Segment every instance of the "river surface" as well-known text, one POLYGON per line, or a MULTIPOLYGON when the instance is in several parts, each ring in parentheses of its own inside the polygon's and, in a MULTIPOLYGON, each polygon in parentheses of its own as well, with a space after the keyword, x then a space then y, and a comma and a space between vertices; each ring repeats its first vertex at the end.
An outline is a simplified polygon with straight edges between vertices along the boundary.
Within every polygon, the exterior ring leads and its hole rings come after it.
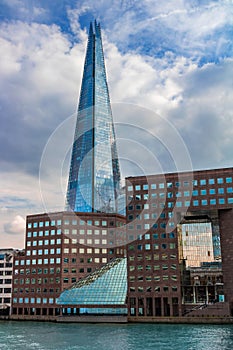
POLYGON ((175 325, 153 324, 126 324, 122 325, 112 324, 61 324, 42 322, 34 322, 0 321, 0 350, 32 350, 36 349, 41 350, 140 350, 149 350, 153 349, 160 350, 233 350, 233 325, 175 325))

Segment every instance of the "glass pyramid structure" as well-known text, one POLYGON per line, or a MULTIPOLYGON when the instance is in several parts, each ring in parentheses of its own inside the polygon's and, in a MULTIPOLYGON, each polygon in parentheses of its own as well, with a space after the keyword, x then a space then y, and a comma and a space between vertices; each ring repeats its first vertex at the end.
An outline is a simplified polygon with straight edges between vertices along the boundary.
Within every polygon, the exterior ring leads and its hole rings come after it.
POLYGON ((63 291, 57 300, 57 304, 65 306, 67 305, 78 306, 80 314, 85 313, 93 314, 92 313, 112 314, 116 313, 121 314, 127 314, 126 300, 127 292, 127 263, 126 258, 116 258, 89 275, 75 283, 69 288, 63 291))
POLYGON ((94 25, 90 24, 87 48, 78 109, 76 126, 72 152, 70 169, 66 201, 66 210, 78 212, 117 212, 117 196, 120 184, 120 174, 113 121, 106 75, 102 44, 100 24, 95 21, 94 25))

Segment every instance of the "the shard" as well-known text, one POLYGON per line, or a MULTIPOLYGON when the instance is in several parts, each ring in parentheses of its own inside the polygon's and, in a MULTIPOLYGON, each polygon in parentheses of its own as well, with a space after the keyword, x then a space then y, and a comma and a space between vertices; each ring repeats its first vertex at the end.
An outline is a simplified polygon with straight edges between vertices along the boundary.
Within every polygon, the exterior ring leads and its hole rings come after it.
POLYGON ((102 43, 100 25, 95 22, 94 25, 90 24, 87 48, 78 109, 76 126, 72 152, 68 185, 66 201, 66 209, 78 212, 117 212, 117 195, 119 191, 120 181, 120 174, 113 121, 106 75, 102 43))

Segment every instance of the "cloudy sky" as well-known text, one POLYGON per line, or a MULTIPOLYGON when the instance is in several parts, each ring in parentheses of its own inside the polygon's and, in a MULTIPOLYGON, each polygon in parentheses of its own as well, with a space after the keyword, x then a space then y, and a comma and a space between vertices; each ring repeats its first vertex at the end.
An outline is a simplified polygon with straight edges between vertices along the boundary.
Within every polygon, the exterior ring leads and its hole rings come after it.
POLYGON ((25 215, 63 209, 67 180, 70 152, 74 132, 75 114, 80 88, 89 23, 96 18, 101 24, 108 81, 118 142, 119 157, 123 176, 170 171, 227 167, 232 167, 233 137, 233 56, 232 40, 233 34, 233 0, 169 0, 163 1, 155 0, 0 0, 0 46, 1 50, 0 71, 0 115, 1 119, 0 138, 0 186, 1 190, 0 247, 24 248, 25 215))

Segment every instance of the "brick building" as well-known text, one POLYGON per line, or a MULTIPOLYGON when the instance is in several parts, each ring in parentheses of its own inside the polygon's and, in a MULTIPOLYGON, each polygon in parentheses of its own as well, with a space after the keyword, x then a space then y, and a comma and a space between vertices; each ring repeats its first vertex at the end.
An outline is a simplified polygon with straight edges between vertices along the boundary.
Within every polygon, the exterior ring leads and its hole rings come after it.
POLYGON ((58 212, 46 214, 33 215, 27 216, 26 226, 25 249, 25 256, 20 255, 15 258, 13 269, 13 294, 12 317, 18 318, 37 317, 45 316, 44 317, 60 315, 61 311, 55 300, 60 296, 61 292, 82 278, 109 262, 114 258, 124 256, 124 249, 121 247, 125 239, 122 228, 125 222, 125 217, 117 214, 88 213, 58 212))
POLYGON ((225 302, 229 303, 232 310, 233 300, 233 279, 232 275, 233 257, 233 232, 232 225, 233 217, 232 213, 233 203, 233 168, 222 169, 155 175, 132 177, 126 178, 127 218, 127 238, 130 242, 127 247, 128 265, 128 289, 129 317, 160 316, 182 316, 182 292, 181 288, 183 267, 183 244, 181 232, 182 224, 189 222, 210 222, 212 227, 212 235, 216 261, 220 259, 219 253, 221 249, 225 302), (220 237, 221 247, 217 247, 220 237))

